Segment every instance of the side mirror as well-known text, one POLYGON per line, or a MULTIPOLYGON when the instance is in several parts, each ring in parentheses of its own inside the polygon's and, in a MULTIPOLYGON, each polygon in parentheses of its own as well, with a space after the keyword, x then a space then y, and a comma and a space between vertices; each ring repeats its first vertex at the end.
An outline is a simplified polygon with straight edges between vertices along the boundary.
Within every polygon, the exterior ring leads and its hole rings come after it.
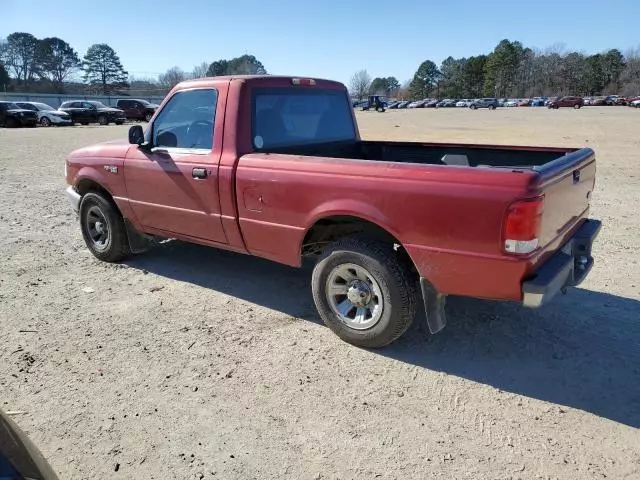
POLYGON ((141 125, 134 125, 129 128, 128 137, 129 143, 132 144, 140 145, 144 143, 144 133, 141 125))

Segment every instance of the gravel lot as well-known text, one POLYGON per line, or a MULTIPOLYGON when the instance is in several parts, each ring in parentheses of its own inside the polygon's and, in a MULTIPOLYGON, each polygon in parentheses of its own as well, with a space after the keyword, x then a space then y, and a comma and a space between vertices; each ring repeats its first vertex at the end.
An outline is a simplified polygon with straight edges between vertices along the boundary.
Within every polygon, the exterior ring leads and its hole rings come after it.
POLYGON ((340 342, 317 318, 308 285, 309 269, 296 270, 249 257, 173 241, 121 265, 100 264, 85 249, 75 217, 64 196, 63 159, 73 148, 126 135, 127 126, 0 130, 0 409, 23 412, 13 416, 48 457, 62 478, 380 479, 543 479, 640 478, 640 284, 639 241, 640 169, 638 125, 640 110, 591 107, 579 110, 509 109, 474 111, 454 109, 357 113, 363 137, 487 143, 592 146, 600 161, 592 215, 605 223, 595 247, 596 265, 585 283, 539 311, 525 310, 517 305, 454 298, 449 301, 449 326, 440 335, 428 337, 418 321, 402 339, 384 350, 368 351, 340 342))

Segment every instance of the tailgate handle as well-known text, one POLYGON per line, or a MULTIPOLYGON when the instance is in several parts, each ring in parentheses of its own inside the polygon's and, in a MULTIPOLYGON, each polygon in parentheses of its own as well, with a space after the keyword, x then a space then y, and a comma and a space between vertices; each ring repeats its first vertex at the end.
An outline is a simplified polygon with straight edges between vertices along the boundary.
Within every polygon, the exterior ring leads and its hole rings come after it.
POLYGON ((580 182, 580 170, 574 170, 573 173, 573 183, 576 184, 580 182))

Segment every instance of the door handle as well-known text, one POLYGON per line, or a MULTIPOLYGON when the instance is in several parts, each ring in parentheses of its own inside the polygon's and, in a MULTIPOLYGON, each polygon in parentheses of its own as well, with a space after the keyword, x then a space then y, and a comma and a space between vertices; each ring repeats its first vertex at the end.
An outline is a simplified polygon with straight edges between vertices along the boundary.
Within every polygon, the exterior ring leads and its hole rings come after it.
POLYGON ((205 179, 207 176, 207 172, 205 168, 193 168, 192 171, 192 177, 198 179, 205 179))

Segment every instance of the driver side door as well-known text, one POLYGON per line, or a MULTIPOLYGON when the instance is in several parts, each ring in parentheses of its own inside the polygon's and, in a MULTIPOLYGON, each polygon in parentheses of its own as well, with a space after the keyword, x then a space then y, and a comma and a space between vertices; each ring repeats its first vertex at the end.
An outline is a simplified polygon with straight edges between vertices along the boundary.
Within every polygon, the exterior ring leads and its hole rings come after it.
POLYGON ((144 135, 151 147, 132 146, 127 153, 124 166, 124 176, 129 201, 136 218, 146 232, 169 236, 173 233, 211 242, 228 243, 222 226, 218 187, 218 166, 221 154, 222 122, 215 128, 216 118, 223 118, 223 112, 216 116, 216 110, 219 106, 217 89, 209 88, 177 91, 165 104, 144 135))

